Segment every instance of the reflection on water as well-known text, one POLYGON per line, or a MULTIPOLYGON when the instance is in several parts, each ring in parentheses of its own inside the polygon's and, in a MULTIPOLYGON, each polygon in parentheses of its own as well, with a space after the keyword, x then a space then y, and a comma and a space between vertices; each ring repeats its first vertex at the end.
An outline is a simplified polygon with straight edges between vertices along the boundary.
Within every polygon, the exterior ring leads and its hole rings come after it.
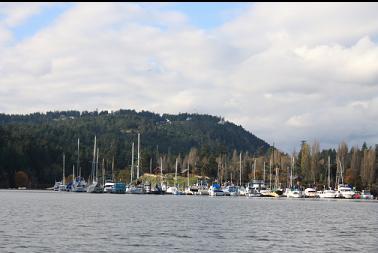
POLYGON ((378 201, 345 200, 254 199, 242 197, 174 196, 93 194, 37 191, 11 191, 1 190, 0 195, 0 252, 156 252, 245 252, 267 251, 272 252, 338 252, 343 251, 378 252, 378 201))

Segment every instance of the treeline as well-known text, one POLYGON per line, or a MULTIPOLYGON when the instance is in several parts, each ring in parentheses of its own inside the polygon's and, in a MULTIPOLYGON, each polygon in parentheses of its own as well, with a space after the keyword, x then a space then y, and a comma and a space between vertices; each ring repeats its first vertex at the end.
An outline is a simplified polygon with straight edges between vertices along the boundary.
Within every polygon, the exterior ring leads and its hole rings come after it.
POLYGON ((104 111, 85 112, 73 111, 38 113, 26 115, 12 115, 0 114, 0 188, 16 187, 16 173, 21 171, 28 176, 28 187, 37 188, 49 187, 56 180, 61 180, 62 162, 62 156, 65 152, 67 175, 71 173, 72 166, 76 164, 77 156, 77 139, 80 138, 80 167, 83 177, 90 175, 94 137, 97 136, 97 140, 100 151, 100 160, 109 172, 113 158, 116 171, 125 170, 130 170, 131 160, 131 147, 133 142, 137 145, 137 133, 141 133, 141 173, 150 171, 150 165, 154 169, 160 166, 160 156, 168 163, 180 154, 183 160, 190 154, 192 148, 196 150, 199 158, 197 166, 207 175, 216 176, 213 166, 217 155, 230 153, 235 149, 257 155, 263 154, 269 149, 269 145, 241 127, 216 116, 184 113, 176 115, 166 114, 161 115, 146 111, 138 112, 131 110, 120 110, 112 112, 104 111))

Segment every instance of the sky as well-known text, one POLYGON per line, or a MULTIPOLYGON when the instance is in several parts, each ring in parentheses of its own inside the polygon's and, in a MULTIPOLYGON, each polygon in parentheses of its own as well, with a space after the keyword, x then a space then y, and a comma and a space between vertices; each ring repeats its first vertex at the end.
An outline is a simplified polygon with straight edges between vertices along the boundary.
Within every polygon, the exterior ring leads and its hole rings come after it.
POLYGON ((124 109, 147 110, 159 113, 200 113, 220 116, 243 127, 257 136, 287 152, 298 151, 302 140, 319 141, 322 148, 334 148, 343 140, 350 146, 361 145, 365 140, 369 146, 378 143, 378 14, 378 3, 130 3, 0 3, 0 113, 22 114, 58 110, 113 110, 124 109))

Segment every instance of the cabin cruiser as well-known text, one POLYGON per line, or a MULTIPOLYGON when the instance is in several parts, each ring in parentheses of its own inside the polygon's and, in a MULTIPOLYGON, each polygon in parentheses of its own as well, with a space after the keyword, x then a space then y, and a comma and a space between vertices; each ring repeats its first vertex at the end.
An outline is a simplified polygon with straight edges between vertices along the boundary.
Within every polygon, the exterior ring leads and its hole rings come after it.
POLYGON ((239 196, 239 187, 231 185, 232 186, 227 186, 227 187, 223 189, 225 197, 226 196, 239 196))
POLYGON ((299 189, 291 189, 291 190, 287 192, 287 198, 302 198, 303 196, 303 194, 301 190, 299 189))
POLYGON ((329 190, 318 191, 317 193, 318 197, 323 198, 336 198, 336 191, 335 191, 331 189, 327 189, 329 190))
POLYGON ((341 198, 352 199, 355 193, 352 189, 352 188, 347 185, 343 184, 339 184, 338 187, 336 197, 341 198))
POLYGON ((115 184, 114 183, 114 182, 109 181, 105 183, 103 191, 105 192, 103 193, 111 193, 115 184))
POLYGON ((116 182, 116 184, 115 182, 111 191, 111 193, 120 194, 125 194, 126 192, 126 184, 122 182, 116 182))
POLYGON ((313 188, 306 188, 304 192, 304 197, 307 198, 316 198, 317 196, 317 191, 313 188))
POLYGON ((266 190, 266 189, 265 185, 264 180, 252 180, 252 182, 248 183, 247 187, 246 188, 246 196, 251 197, 260 197, 263 195, 259 192, 262 190, 266 190))
POLYGON ((212 196, 224 196, 224 193, 219 184, 215 183, 213 183, 210 187, 208 191, 209 191, 209 195, 212 196))

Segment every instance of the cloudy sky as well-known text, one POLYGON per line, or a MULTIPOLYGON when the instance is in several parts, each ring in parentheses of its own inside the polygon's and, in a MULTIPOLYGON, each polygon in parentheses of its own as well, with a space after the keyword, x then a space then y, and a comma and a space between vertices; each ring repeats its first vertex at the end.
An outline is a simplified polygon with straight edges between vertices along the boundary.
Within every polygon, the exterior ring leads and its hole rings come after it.
POLYGON ((288 152, 298 148, 301 140, 319 140, 322 147, 334 147, 344 139, 349 145, 362 144, 364 140, 370 145, 378 142, 378 4, 300 4, 244 3, 196 4, 72 3, 65 4, 11 3, 0 3, 0 113, 18 113, 43 112, 53 110, 117 110, 121 108, 148 110, 159 113, 174 113, 185 112, 217 115, 242 126, 266 141, 288 152))

